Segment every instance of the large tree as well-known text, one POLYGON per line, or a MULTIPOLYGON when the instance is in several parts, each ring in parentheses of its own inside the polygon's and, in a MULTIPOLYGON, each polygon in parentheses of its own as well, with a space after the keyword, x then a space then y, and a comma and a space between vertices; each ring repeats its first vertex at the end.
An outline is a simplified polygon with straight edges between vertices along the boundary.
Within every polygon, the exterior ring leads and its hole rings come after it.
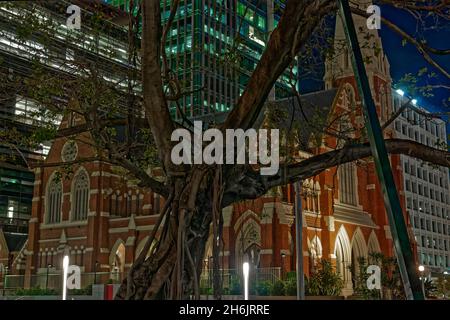
MULTIPOLYGON (((170 141, 174 129, 189 125, 190 121, 183 116, 183 122, 175 121, 169 111, 169 104, 176 103, 183 95, 182 87, 168 64, 164 45, 180 1, 172 1, 171 14, 166 24, 161 23, 160 0, 145 0, 139 5, 131 1, 129 21, 129 69, 116 71, 128 82, 128 87, 119 89, 104 80, 96 65, 88 59, 64 61, 76 70, 63 76, 36 67, 26 81, 16 80, 11 86, 25 86, 31 95, 42 103, 44 109, 66 114, 70 111, 84 118, 83 124, 60 130, 45 128, 31 138, 68 137, 79 139, 80 133, 89 132, 99 153, 98 159, 122 167, 125 174, 137 180, 140 187, 150 189, 166 198, 165 204, 144 248, 130 269, 117 295, 116 299, 179 299, 193 295, 199 298, 199 281, 206 244, 212 226, 213 234, 214 270, 218 270, 222 220, 221 209, 242 200, 259 198, 272 188, 314 176, 328 168, 371 156, 370 148, 363 135, 358 141, 343 138, 346 142, 343 147, 325 153, 313 155, 305 160, 298 162, 287 159, 274 176, 262 176, 253 165, 175 165, 170 158, 175 142, 170 141), (117 126, 125 126, 126 141, 115 139, 117 126), (155 164, 163 170, 157 179, 148 168, 155 164), (67 103, 58 104, 53 98, 57 95, 64 96, 67 103), (142 83, 142 94, 137 94, 134 89, 137 82, 142 83), (135 33, 142 18, 142 37, 135 33), (142 112, 146 117, 137 116, 142 112)), ((224 122, 217 127, 221 130, 259 128, 269 93, 282 74, 292 66, 296 58, 314 54, 308 47, 327 17, 337 12, 337 2, 330 0, 288 0, 277 27, 270 33, 265 49, 244 90, 224 122)), ((450 155, 447 151, 406 140, 391 139, 386 141, 387 151, 393 154, 407 154, 437 165, 450 167, 450 155)), ((428 13, 448 22, 448 13, 443 1, 430 1, 427 5, 420 1, 382 0, 382 4, 390 4, 421 17, 428 13)), ((383 18, 384 22, 417 48, 424 58, 447 78, 449 73, 432 58, 437 54, 448 54, 447 50, 435 49, 383 18)), ((342 133, 321 127, 324 133, 341 138, 342 133)), ((220 297, 220 284, 217 276, 214 284, 216 297, 220 297)), ((355 13, 367 16, 364 11, 354 9, 355 13)), ((291 141, 290 147, 295 149, 299 145, 291 141)), ((293 96, 299 96, 298 92, 293 87, 293 96)), ((10 131, 8 138, 17 139, 10 131)), ((322 43, 316 39, 315 45, 322 43)))

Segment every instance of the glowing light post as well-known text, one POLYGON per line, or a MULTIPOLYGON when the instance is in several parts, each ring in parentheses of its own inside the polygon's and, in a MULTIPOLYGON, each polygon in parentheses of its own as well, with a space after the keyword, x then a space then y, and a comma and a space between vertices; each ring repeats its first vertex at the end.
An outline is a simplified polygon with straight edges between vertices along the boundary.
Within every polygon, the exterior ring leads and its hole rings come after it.
POLYGON ((248 295, 249 291, 248 289, 249 271, 249 264, 250 263, 246 262, 244 263, 243 264, 244 285, 244 300, 248 300, 249 296, 248 295))
POLYGON ((421 275, 420 279, 421 281, 422 289, 424 297, 425 297, 425 293, 424 280, 424 271, 425 269, 423 265, 420 265, 418 268, 419 272, 420 270, 421 275))
POLYGON ((69 258, 66 254, 63 259, 63 287, 62 296, 62 300, 66 300, 67 290, 67 279, 69 263, 69 258))

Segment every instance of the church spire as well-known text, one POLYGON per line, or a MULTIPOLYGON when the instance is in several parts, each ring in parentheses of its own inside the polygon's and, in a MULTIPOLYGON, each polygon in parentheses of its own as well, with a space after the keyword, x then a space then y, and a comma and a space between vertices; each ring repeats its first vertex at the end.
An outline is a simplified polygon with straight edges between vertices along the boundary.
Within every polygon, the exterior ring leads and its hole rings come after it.
MULTIPOLYGON (((382 42, 377 30, 374 26, 367 22, 367 18, 354 14, 353 18, 363 56, 365 63, 368 76, 372 82, 375 75, 387 83, 391 83, 389 62, 383 50, 382 42)), ((333 57, 327 59, 324 79, 326 88, 336 87, 341 80, 347 77, 353 77, 353 72, 351 62, 351 53, 346 42, 343 24, 339 12, 336 18, 336 23, 334 39, 333 57)), ((368 7, 372 5, 372 1, 368 0, 358 0, 350 2, 352 6, 357 7, 365 12, 367 11, 368 7)))

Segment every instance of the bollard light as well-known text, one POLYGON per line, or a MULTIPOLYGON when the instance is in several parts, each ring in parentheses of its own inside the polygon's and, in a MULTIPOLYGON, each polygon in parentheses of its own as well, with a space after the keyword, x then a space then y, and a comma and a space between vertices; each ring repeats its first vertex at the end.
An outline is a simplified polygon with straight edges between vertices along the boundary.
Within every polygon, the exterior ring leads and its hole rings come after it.
POLYGON ((66 254, 63 259, 63 291, 62 300, 66 300, 67 288, 67 278, 69 263, 69 258, 66 254))
POLYGON ((418 268, 419 271, 422 272, 425 270, 424 266, 422 265, 421 264, 418 268))
POLYGON ((248 289, 249 271, 249 264, 248 262, 244 262, 243 265, 244 284, 244 300, 248 300, 248 289))

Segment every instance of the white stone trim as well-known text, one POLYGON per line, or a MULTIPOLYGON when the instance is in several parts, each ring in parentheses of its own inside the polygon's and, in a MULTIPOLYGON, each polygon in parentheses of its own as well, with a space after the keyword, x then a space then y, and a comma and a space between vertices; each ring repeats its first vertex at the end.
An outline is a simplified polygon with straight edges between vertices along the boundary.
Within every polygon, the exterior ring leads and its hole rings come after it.
POLYGON ((84 226, 88 225, 88 221, 86 220, 82 220, 84 221, 75 221, 71 222, 67 221, 53 224, 40 224, 39 228, 42 229, 64 228, 71 227, 84 226))
POLYGON ((268 254, 272 255, 273 253, 273 249, 261 249, 260 252, 260 254, 268 254))
POLYGON ((109 253, 110 252, 109 248, 100 248, 100 253, 109 253))
POLYGON ((391 233, 390 226, 386 225, 384 226, 385 234, 386 239, 392 239, 392 235, 391 233))
POLYGON ((147 225, 143 226, 140 226, 136 227, 136 230, 139 231, 149 231, 154 229, 154 225, 147 225))
POLYGON ((323 219, 325 223, 328 228, 328 231, 335 231, 335 218, 332 216, 324 216, 323 219))
POLYGON ((367 190, 375 190, 375 184, 368 184, 366 187, 367 190))
POLYGON ((125 246, 134 246, 136 238, 135 236, 131 236, 129 237, 128 237, 126 241, 125 246))
POLYGON ((220 252, 219 251, 219 256, 230 256, 230 253, 227 249, 226 251, 220 252))
POLYGON ((273 216, 275 208, 275 203, 273 202, 268 202, 264 203, 261 220, 261 224, 271 224, 273 220, 273 216))
POLYGON ((110 228, 108 231, 109 234, 116 233, 127 233, 128 231, 128 227, 120 227, 116 228, 110 228))
POLYGON ((249 217, 253 217, 256 222, 260 222, 260 219, 258 215, 253 211, 249 209, 240 215, 233 227, 235 232, 237 232, 238 228, 244 225, 244 223, 245 219, 249 217))
MULTIPOLYGON (((58 242, 62 239, 60 238, 56 238, 52 239, 42 239, 38 240, 39 243, 56 242, 58 242)), ((82 240, 86 240, 87 238, 87 236, 83 236, 79 237, 67 237, 66 239, 67 241, 82 240)))
POLYGON ((230 205, 222 209, 223 222, 223 226, 225 227, 229 227, 231 225, 231 221, 233 210, 233 205, 230 205))

